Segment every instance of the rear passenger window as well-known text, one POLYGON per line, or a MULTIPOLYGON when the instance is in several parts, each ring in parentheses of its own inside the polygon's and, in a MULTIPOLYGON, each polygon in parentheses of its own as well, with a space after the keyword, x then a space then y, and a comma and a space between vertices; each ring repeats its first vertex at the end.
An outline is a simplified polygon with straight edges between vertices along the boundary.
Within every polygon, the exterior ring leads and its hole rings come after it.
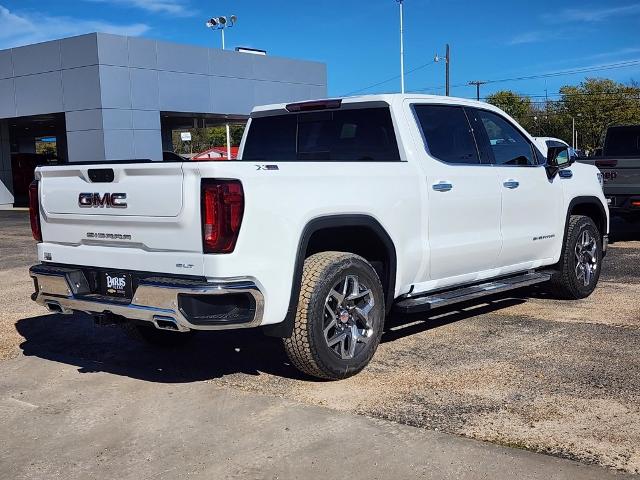
POLYGON ((298 115, 298 138, 297 153, 299 161, 339 161, 343 162, 364 161, 376 162, 395 161, 400 161, 399 153, 389 108, 364 108, 340 110, 333 112, 312 112, 298 115))
POLYGON ((480 164, 478 153, 472 131, 465 113, 462 107, 441 105, 418 105, 413 106, 429 153, 436 158, 444 162, 454 164, 480 164))
POLYGON ((256 118, 252 119, 249 128, 249 133, 244 150, 243 159, 246 160, 271 162, 276 161, 296 161, 297 121, 296 115, 283 115, 270 117, 256 118))
POLYGON ((527 166, 536 165, 537 161, 534 155, 531 144, 528 141, 514 126, 497 114, 488 111, 477 109, 476 114, 482 124, 487 135, 496 165, 527 166))

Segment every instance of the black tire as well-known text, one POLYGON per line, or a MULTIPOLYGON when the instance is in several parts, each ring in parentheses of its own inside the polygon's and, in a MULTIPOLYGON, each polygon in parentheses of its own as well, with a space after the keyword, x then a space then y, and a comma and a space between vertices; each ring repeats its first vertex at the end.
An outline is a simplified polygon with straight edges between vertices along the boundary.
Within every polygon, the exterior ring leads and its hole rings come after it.
POLYGON ((191 341, 195 333, 194 331, 182 332, 175 332, 157 329, 154 325, 145 325, 133 322, 125 322, 122 326, 128 336, 133 339, 142 343, 164 348, 181 346, 191 341))
POLYGON ((286 352, 293 365, 302 372, 317 378, 333 380, 346 378, 360 372, 370 361, 378 347, 384 326, 385 313, 383 288, 373 267, 363 258, 354 254, 339 252, 323 252, 308 257, 304 263, 300 292, 292 336, 283 340, 286 352), (343 292, 360 292, 346 296, 343 301, 337 300, 343 292), (345 334, 345 338, 332 346, 328 344, 345 334), (357 312, 369 311, 366 318, 357 312), (343 290, 338 293, 334 287, 343 290), (352 340, 356 331, 357 339, 352 340), (343 357, 351 354, 351 358, 343 357))
POLYGON ((571 215, 569 221, 565 241, 559 263, 555 266, 549 286, 549 291, 554 297, 562 299, 580 299, 588 297, 595 290, 600 275, 602 263, 602 236, 593 220, 587 216, 571 215), (585 272, 584 276, 579 276, 582 268, 578 266, 578 259, 580 255, 577 250, 577 246, 587 234, 595 241, 595 256, 587 255, 585 262, 595 268, 589 273, 585 272))

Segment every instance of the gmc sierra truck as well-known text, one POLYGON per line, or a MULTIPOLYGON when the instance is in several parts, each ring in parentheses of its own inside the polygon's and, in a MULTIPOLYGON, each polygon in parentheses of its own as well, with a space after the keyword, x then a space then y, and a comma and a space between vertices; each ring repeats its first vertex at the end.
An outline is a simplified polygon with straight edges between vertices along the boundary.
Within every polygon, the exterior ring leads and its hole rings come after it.
POLYGON ((535 146, 531 136, 503 111, 485 103, 447 97, 412 95, 376 95, 257 107, 251 114, 237 160, 222 162, 120 162, 39 167, 31 191, 31 220, 40 262, 29 270, 36 288, 32 299, 56 313, 88 312, 101 323, 120 323, 132 334, 153 344, 178 344, 198 330, 261 327, 266 334, 281 337, 292 364, 308 375, 338 380, 361 371, 373 357, 383 332, 385 318, 392 308, 402 312, 420 312, 546 281, 555 297, 582 299, 594 291, 607 245, 609 216, 596 167, 571 162, 566 147, 550 147, 545 158, 535 146))
POLYGON ((602 151, 602 156, 578 160, 582 163, 593 164, 601 170, 604 182, 604 192, 612 215, 620 216, 631 222, 640 222, 640 125, 608 127, 602 151))

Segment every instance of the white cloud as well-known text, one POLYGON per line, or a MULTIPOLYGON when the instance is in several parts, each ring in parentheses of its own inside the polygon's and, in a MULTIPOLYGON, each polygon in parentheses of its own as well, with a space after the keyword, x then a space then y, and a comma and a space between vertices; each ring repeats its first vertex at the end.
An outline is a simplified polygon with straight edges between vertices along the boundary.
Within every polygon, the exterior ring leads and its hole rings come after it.
POLYGON ((542 42, 550 40, 556 40, 570 37, 573 35, 585 35, 585 24, 591 24, 618 17, 631 17, 640 15, 640 3, 634 3, 628 5, 602 8, 588 7, 564 9, 552 14, 548 13, 540 16, 540 19, 547 25, 556 25, 561 24, 567 27, 559 30, 557 27, 551 28, 547 26, 540 30, 525 32, 519 34, 513 37, 508 43, 510 45, 517 45, 542 42))
POLYGON ((556 31, 531 31, 521 33, 513 37, 508 43, 510 45, 519 45, 533 43, 537 43, 552 40, 556 40, 563 37, 565 35, 564 32, 556 31))
POLYGON ((587 7, 571 9, 566 9, 561 11, 556 14, 547 14, 543 16, 544 19, 553 23, 562 23, 567 21, 574 22, 589 22, 587 23, 599 22, 616 17, 638 15, 640 14, 640 3, 636 3, 623 6, 604 8, 587 8, 587 7))
POLYGON ((0 4, 0 48, 7 48, 92 32, 101 32, 132 36, 138 36, 148 31, 150 27, 144 23, 124 24, 116 24, 94 20, 42 15, 29 14, 23 13, 19 14, 11 11, 0 4))
POLYGON ((640 47, 627 47, 616 50, 613 49, 608 51, 578 57, 574 56, 567 58, 560 57, 555 60, 536 64, 530 67, 535 70, 543 69, 549 69, 557 67, 574 68, 582 68, 586 62, 600 62, 615 63, 635 60, 640 52, 640 47), (572 66, 577 64, 577 67, 572 66))
POLYGON ((640 47, 627 47, 617 50, 611 50, 606 52, 600 53, 595 54, 580 58, 580 60, 586 60, 609 59, 621 57, 630 55, 634 55, 640 53, 640 47))
POLYGON ((153 13, 157 13, 168 14, 176 16, 190 16, 194 14, 194 12, 189 10, 185 4, 185 2, 177 2, 169 0, 88 0, 90 1, 104 3, 108 3, 137 8, 153 13))
POLYGON ((544 40, 544 33, 537 31, 533 31, 531 32, 527 32, 519 34, 514 37, 509 41, 509 45, 516 45, 539 42, 544 40))

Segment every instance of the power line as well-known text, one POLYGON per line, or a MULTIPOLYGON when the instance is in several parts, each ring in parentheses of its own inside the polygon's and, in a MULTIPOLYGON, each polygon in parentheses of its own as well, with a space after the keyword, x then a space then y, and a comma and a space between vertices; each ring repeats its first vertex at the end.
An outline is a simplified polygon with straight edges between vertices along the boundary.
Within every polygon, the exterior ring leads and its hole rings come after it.
POLYGON ((471 81, 467 83, 470 85, 475 85, 477 94, 476 95, 476 100, 480 101, 480 86, 485 84, 489 82, 485 81, 481 81, 477 80, 475 81, 471 81))
MULTIPOLYGON (((559 97, 600 97, 615 96, 619 96, 623 98, 632 98, 627 96, 630 93, 622 92, 576 92, 566 93, 558 92, 546 94, 533 94, 514 92, 514 94, 522 98, 544 98, 548 96, 559 97)), ((638 91, 640 94, 640 87, 638 91)), ((488 98, 487 96, 482 98, 488 98)))
MULTIPOLYGON (((620 62, 609 64, 605 64, 596 66, 584 67, 554 72, 549 72, 540 74, 536 74, 490 80, 485 81, 485 83, 490 84, 537 79, 563 76, 584 73, 630 67, 640 65, 640 60, 632 60, 628 61, 620 62)), ((436 90, 442 88, 442 86, 437 87, 427 87, 416 91, 436 90)), ((471 82, 459 84, 451 86, 453 87, 461 87, 469 85, 471 82)))
MULTIPOLYGON (((564 102, 573 97, 591 98, 595 99, 602 98, 613 98, 617 97, 622 100, 631 99, 640 99, 636 96, 640 94, 640 88, 635 92, 579 92, 563 93, 559 92, 546 94, 529 94, 514 92, 513 93, 522 99, 546 98, 547 96, 560 97, 565 97, 554 100, 549 100, 552 102, 564 102)), ((489 95, 481 98, 483 100, 487 100, 493 96, 489 95)))
MULTIPOLYGON (((340 96, 346 97, 344 96, 351 96, 371 89, 385 84, 391 82, 400 78, 400 74, 395 76, 388 79, 368 86, 348 93, 340 96)), ((421 69, 425 68, 434 64, 436 60, 432 60, 432 61, 419 66, 412 69, 406 72, 405 71, 405 76, 413 73, 421 69)))
POLYGON ((583 73, 594 71, 608 70, 633 66, 640 65, 640 60, 632 60, 630 61, 621 62, 605 65, 578 68, 570 70, 523 76, 517 77, 492 80, 487 81, 487 83, 501 83, 511 81, 518 81, 542 78, 546 78, 583 73))

